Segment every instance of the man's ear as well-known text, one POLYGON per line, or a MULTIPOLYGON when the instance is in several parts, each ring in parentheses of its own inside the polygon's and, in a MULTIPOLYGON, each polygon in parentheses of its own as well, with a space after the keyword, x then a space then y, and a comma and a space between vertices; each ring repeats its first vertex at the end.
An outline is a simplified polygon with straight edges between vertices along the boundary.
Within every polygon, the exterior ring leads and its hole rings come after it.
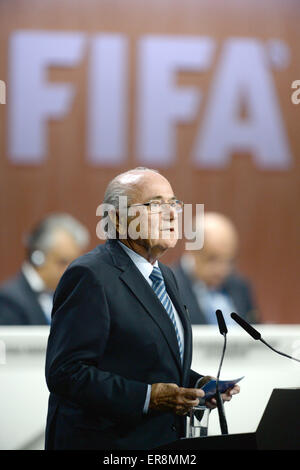
POLYGON ((109 210, 107 213, 107 214, 109 218, 111 223, 115 226, 116 226, 116 210, 109 210))
POLYGON ((113 218, 111 219, 114 224, 119 235, 119 238, 126 238, 127 234, 127 217, 123 216, 125 215, 120 216, 119 210, 114 210, 116 211, 112 211, 113 215, 113 218))

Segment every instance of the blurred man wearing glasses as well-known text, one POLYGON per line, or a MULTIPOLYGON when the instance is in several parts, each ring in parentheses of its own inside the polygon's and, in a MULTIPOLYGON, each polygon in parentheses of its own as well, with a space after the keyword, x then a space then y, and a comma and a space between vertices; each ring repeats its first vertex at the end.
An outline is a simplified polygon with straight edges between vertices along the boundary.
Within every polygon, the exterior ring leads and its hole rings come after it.
MULTIPOLYGON (((50 393, 46 435, 46 449, 149 449, 171 442, 185 435, 185 415, 204 395, 203 391, 193 388, 200 375, 190 369, 192 354, 192 340, 190 323, 179 294, 175 278, 171 270, 158 261, 166 250, 175 246, 178 236, 178 214, 184 205, 175 197, 170 183, 156 171, 143 168, 138 168, 117 176, 109 184, 103 201, 108 208, 108 241, 72 263, 61 279, 55 294, 51 329, 48 343, 46 363, 46 378, 50 393), (120 198, 127 198, 127 217, 121 216, 119 209, 120 198), (130 228, 138 220, 135 232, 130 228)), ((222 395, 228 401, 240 389, 236 387, 222 395)), ((215 401, 211 400, 206 406, 215 407, 215 401)))
POLYGON ((234 311, 251 323, 258 323, 258 314, 255 300, 250 283, 234 268, 238 252, 238 233, 231 220, 222 214, 211 212, 205 212, 202 227, 204 234, 204 243, 202 249, 185 252, 173 269, 180 288, 180 292, 189 312, 191 324, 216 324, 215 310, 221 309, 227 324, 234 323, 229 314, 234 311))

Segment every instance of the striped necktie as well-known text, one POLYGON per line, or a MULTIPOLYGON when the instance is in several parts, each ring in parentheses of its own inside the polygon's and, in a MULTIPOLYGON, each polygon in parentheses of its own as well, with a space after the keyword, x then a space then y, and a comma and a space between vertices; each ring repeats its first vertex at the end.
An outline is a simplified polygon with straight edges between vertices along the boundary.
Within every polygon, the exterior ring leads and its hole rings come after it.
POLYGON ((149 277, 153 281, 152 287, 157 296, 161 302, 166 311, 174 326, 178 343, 179 350, 181 361, 182 363, 183 357, 183 349, 176 322, 173 310, 172 304, 167 292, 162 274, 158 267, 154 267, 152 272, 149 277))

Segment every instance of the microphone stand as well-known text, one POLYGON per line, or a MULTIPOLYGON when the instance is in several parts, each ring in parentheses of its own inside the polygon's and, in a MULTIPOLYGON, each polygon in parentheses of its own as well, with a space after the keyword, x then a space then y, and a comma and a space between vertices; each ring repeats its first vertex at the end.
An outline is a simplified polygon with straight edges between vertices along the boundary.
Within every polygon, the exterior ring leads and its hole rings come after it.
POLYGON ((222 435, 228 434, 228 429, 225 414, 223 401, 219 389, 219 381, 220 373, 225 353, 227 342, 226 333, 227 335, 227 329, 224 318, 222 312, 218 309, 216 312, 217 320, 220 332, 224 339, 222 355, 217 375, 216 384, 216 399, 219 417, 219 421, 222 435))
POLYGON ((300 362, 300 360, 299 359, 282 352, 279 351, 274 348, 270 345, 262 338, 260 338, 260 341, 268 347, 273 351, 283 356, 296 361, 299 362, 300 362))
POLYGON ((293 360, 300 362, 300 360, 299 359, 282 352, 277 350, 270 345, 261 337, 261 333, 254 328, 245 320, 233 311, 231 314, 232 319, 238 323, 253 339, 258 340, 259 340, 269 348, 276 353, 293 360))
POLYGON ((217 376, 216 383, 216 398, 219 417, 219 421, 221 430, 221 433, 224 435, 228 434, 228 429, 226 420, 225 415, 224 406, 219 389, 219 381, 220 373, 225 353, 226 347, 227 342, 226 333, 222 333, 224 340, 222 355, 217 376))

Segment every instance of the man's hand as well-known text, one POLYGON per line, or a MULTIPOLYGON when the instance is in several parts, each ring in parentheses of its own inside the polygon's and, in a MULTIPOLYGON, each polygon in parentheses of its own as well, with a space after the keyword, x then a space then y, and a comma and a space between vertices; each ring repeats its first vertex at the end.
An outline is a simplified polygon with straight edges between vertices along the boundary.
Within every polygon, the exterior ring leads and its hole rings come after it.
POLYGON ((169 383, 158 383, 152 384, 151 391, 151 396, 149 406, 150 409, 173 412, 179 415, 184 415, 188 413, 192 407, 198 405, 200 398, 204 397, 204 392, 200 389, 178 387, 178 385, 169 383))
MULTIPOLYGON (((221 395, 223 402, 230 401, 232 397, 234 394, 238 394, 240 392, 240 388, 238 384, 237 383, 234 387, 227 390, 222 394, 221 395)), ((211 399, 206 401, 205 403, 208 408, 212 409, 216 408, 217 404, 216 399, 214 398, 211 399)))

